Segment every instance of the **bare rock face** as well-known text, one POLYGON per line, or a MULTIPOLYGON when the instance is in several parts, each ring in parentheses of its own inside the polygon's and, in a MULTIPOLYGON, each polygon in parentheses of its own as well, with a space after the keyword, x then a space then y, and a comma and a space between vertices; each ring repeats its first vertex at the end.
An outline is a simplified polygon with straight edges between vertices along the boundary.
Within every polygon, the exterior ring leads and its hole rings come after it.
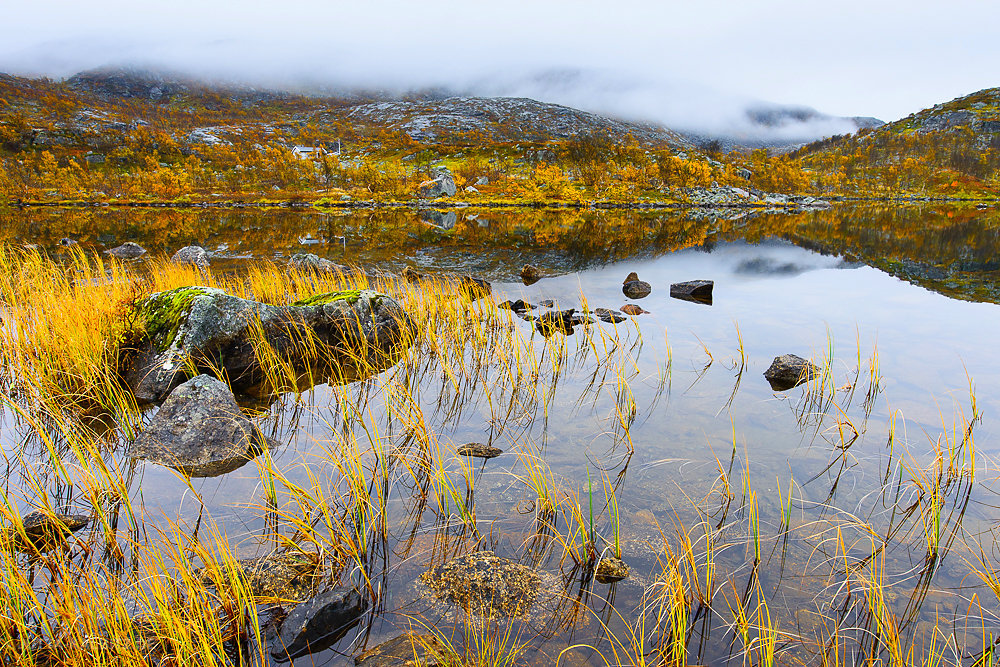
POLYGON ((528 567, 495 555, 492 551, 480 551, 453 559, 421 575, 421 579, 437 598, 456 604, 470 614, 489 618, 493 617, 508 618, 524 615, 532 605, 537 597, 541 579, 537 573, 528 567))
POLYGON ((128 453, 131 457, 150 461, 172 467, 192 477, 208 477, 220 475, 240 467, 274 444, 261 433, 257 426, 242 414, 233 394, 226 384, 208 375, 198 375, 174 389, 145 429, 134 440, 128 453))
POLYGON ((793 354, 786 354, 775 357, 769 368, 764 372, 764 376, 775 391, 783 391, 808 381, 820 374, 820 369, 810 361, 793 354))
POLYGON ((359 593, 354 588, 338 587, 313 597, 295 606, 281 625, 278 635, 272 640, 270 650, 272 657, 279 660, 292 659, 328 648, 345 636, 348 631, 360 621, 365 608, 365 604, 359 593))
POLYGON ((180 249, 170 258, 172 263, 184 265, 193 265, 202 268, 209 268, 209 260, 207 251, 203 247, 191 245, 180 249))
POLYGON ((325 381, 350 382, 394 365, 412 341, 413 325, 403 308, 392 298, 369 290, 352 290, 321 294, 281 307, 234 297, 214 288, 194 286, 154 294, 136 303, 128 318, 132 325, 126 335, 119 361, 119 372, 140 403, 160 402, 189 375, 190 370, 205 371, 222 368, 234 392, 263 397, 325 381), (275 374, 268 371, 279 360, 299 373, 299 387, 272 386, 275 374), (269 354, 261 356, 261 341, 266 341, 269 354))

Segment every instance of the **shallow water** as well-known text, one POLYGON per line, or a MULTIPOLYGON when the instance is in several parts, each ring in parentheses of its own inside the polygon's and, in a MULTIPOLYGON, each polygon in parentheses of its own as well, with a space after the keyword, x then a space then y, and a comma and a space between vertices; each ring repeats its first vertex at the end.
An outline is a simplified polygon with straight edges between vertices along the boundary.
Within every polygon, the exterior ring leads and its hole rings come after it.
MULTIPOLYGON (((958 631, 975 593, 988 608, 996 599, 969 570, 970 548, 995 549, 1000 359, 990 335, 1000 327, 995 285, 1000 219, 987 211, 836 209, 811 213, 723 218, 697 214, 510 212, 462 212, 454 230, 435 229, 412 212, 294 213, 279 210, 227 212, 92 210, 6 212, 7 243, 37 243, 58 254, 63 236, 95 251, 132 239, 161 256, 195 241, 213 252, 213 270, 239 271, 255 258, 278 259, 303 251, 389 273, 410 265, 429 273, 475 273, 492 281, 495 299, 554 300, 559 308, 622 307, 621 281, 632 270, 654 287, 650 296, 636 302, 649 312, 597 334, 544 337, 516 316, 508 321, 543 361, 544 394, 509 385, 499 364, 479 368, 485 380, 455 389, 437 360, 423 360, 415 394, 450 471, 460 470, 447 448, 471 441, 491 442, 509 452, 476 467, 474 494, 480 540, 457 522, 443 526, 429 510, 414 520, 408 487, 400 481, 390 490, 390 535, 380 573, 381 611, 316 661, 339 665, 416 617, 430 625, 463 624, 453 610, 429 601, 416 578, 429 566, 478 547, 539 566, 567 589, 527 623, 528 659, 545 665, 569 644, 590 643, 612 656, 596 614, 621 638, 626 630, 609 605, 631 623, 646 587, 662 575, 656 556, 679 548, 677 528, 689 531, 701 554, 706 530, 714 535, 717 585, 712 607, 690 622, 689 662, 718 663, 731 653, 730 608, 757 576, 776 625, 788 635, 778 642, 780 660, 816 662, 821 623, 865 626, 843 562, 860 566, 887 534, 883 577, 906 639, 923 647, 936 626, 974 653, 977 639, 958 631), (536 446, 560 484, 587 497, 593 484, 599 535, 612 539, 600 478, 616 479, 623 556, 634 576, 613 587, 583 580, 559 559, 558 544, 533 553, 533 495, 519 479, 524 465, 510 450, 536 446), (974 426, 976 483, 950 485, 940 501, 946 509, 942 543, 953 533, 959 537, 929 560, 922 501, 915 483, 971 416, 970 376, 982 420, 974 426), (812 384, 775 393, 761 375, 774 357, 788 352, 831 364, 833 391, 812 384), (670 282, 713 279, 715 297, 711 306, 669 298, 670 282), (755 567, 747 487, 756 494, 761 562, 755 567), (526 261, 550 275, 529 287, 515 279, 526 261), (870 359, 876 351, 882 387, 868 403, 870 359), (619 415, 621 392, 634 397, 635 417, 619 415), (565 354, 558 373, 544 361, 564 342, 565 354), (784 528, 781 513, 791 487, 791 526, 784 528), (723 494, 720 467, 728 476, 732 499, 723 494)), ((210 516, 247 557, 266 552, 269 542, 258 466, 252 463, 221 477, 185 482, 167 468, 140 464, 131 488, 149 523, 197 522, 200 496, 210 516)), ((292 482, 336 476, 324 447, 342 427, 341 397, 372 393, 370 423, 381 425, 381 437, 397 445, 406 435, 387 424, 380 389, 391 371, 343 391, 320 385, 299 397, 284 396, 260 422, 283 445, 269 455, 292 482)), ((4 451, 13 452, 22 438, 8 418, 3 425, 4 451)), ((601 662, 591 651, 562 659, 601 662)))

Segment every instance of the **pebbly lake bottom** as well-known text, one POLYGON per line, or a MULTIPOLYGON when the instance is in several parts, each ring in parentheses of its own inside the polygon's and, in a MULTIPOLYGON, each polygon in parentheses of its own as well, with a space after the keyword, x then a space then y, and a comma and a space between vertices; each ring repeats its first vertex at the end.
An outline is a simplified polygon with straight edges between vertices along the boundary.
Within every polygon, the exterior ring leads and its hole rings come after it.
MULTIPOLYGON (((493 351, 470 328, 467 347, 448 349, 420 342, 399 366, 362 382, 286 394, 254 417, 279 446, 238 469, 216 478, 187 478, 165 467, 139 462, 127 486, 133 505, 151 540, 158 526, 172 536, 218 535, 242 558, 283 550, 303 532, 300 489, 325 491, 334 502, 346 494, 348 459, 385 485, 376 493, 383 529, 367 534, 363 564, 331 574, 338 583, 370 588, 373 605, 361 622, 330 647, 294 661, 298 664, 350 664, 355 656, 404 630, 437 631, 462 651, 483 657, 491 646, 522 664, 657 663, 680 643, 689 664, 716 664, 732 660, 821 663, 834 642, 841 659, 892 659, 899 643, 907 662, 973 663, 996 634, 995 562, 998 356, 988 338, 1000 322, 996 304, 953 299, 864 264, 865 249, 826 255, 788 241, 802 230, 755 233, 752 222, 711 243, 679 241, 661 252, 606 258, 566 272, 572 249, 543 269, 549 276, 529 286, 492 273, 492 297, 460 303, 471 320, 491 321, 501 349, 493 351), (533 606, 517 617, 485 620, 433 595, 420 575, 460 556, 486 549, 541 573, 533 606), (530 322, 495 307, 508 298, 581 310, 635 303, 648 312, 614 325, 598 321, 545 336, 530 322), (779 393, 761 376, 774 357, 787 352, 811 359, 824 369, 822 378, 779 393), (614 585, 596 582, 586 561, 589 541, 602 556, 619 549, 631 575, 614 585), (694 279, 715 281, 711 306, 669 297, 669 284, 694 279), (486 461, 457 456, 456 448, 468 442, 489 443, 505 453, 486 461), (622 280, 632 271, 653 287, 650 296, 632 301, 622 294, 622 280), (549 486, 556 508, 542 513, 540 484, 549 486), (424 476, 413 474, 418 459, 427 461, 424 476)), ((3 444, 14 469, 46 466, 41 453, 25 446, 24 425, 8 413, 3 424, 3 444)), ((450 253, 430 244, 386 262, 447 271, 450 253)), ((517 265, 524 250, 464 248, 468 264, 517 265)), ((8 476, 4 493, 22 503, 38 490, 23 471, 8 476)), ((71 505, 81 501, 51 478, 45 491, 71 505)))

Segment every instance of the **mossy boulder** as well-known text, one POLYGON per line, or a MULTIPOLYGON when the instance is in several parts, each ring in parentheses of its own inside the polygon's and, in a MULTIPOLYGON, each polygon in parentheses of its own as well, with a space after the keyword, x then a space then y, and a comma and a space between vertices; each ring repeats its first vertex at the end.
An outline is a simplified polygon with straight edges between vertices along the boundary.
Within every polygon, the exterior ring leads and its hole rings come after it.
POLYGON ((237 297, 211 287, 190 286, 157 293, 137 302, 132 308, 119 359, 119 372, 140 403, 161 402, 177 385, 202 372, 224 374, 234 392, 261 397, 326 381, 348 382, 369 376, 395 364, 412 340, 413 322, 394 299, 370 290, 353 290, 315 295, 286 306, 275 306, 237 297))

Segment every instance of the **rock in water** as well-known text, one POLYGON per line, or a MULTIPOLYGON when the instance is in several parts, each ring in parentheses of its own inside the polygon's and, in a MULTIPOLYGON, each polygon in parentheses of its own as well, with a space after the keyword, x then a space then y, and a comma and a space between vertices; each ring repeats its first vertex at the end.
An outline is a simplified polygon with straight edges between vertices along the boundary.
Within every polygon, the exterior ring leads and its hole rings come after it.
POLYGON ((320 651, 329 647, 338 641, 355 625, 360 621, 365 608, 364 600, 355 589, 346 587, 337 587, 301 603, 294 608, 282 624, 279 633, 271 642, 270 654, 277 659, 293 659, 299 656, 320 651))
POLYGON ((419 281, 424 278, 424 275, 418 272, 411 267, 407 266, 402 273, 402 277, 411 283, 415 283, 419 281))
POLYGON ((538 317, 535 321, 536 329, 541 333, 546 336, 557 331, 566 334, 573 332, 573 326, 577 323, 575 317, 575 308, 564 310, 547 312, 538 317))
POLYGON ((480 551, 456 558, 421 575, 421 579, 430 589, 437 598, 456 604, 469 614, 487 618, 500 617, 509 618, 524 615, 533 604, 537 595, 541 579, 532 569, 507 559, 496 556, 492 551, 480 551))
POLYGON ((635 304, 626 304, 621 307, 621 312, 626 314, 635 316, 643 314, 647 314, 650 312, 645 310, 639 306, 635 304))
POLYGON ((651 284, 640 280, 635 272, 631 272, 626 278, 623 284, 622 291, 625 296, 632 299, 639 299, 648 296, 651 292, 651 284))
POLYGON ((501 449, 480 443, 471 442, 461 446, 457 451, 457 455, 488 459, 495 458, 504 452, 501 449))
POLYGON ((596 308, 594 312, 597 317, 603 321, 609 323, 619 323, 627 320, 621 312, 605 308, 596 308))
POLYGON ((312 253, 296 253, 290 257, 288 264, 289 268, 295 269, 301 271, 310 271, 318 273, 328 272, 339 273, 346 273, 346 267, 312 253))
POLYGON ((712 305, 714 282, 709 280, 697 280, 670 284, 670 296, 679 299, 708 305, 712 305))
POLYGON ((426 634, 406 633, 388 640, 377 646, 362 653, 355 657, 355 667, 438 667, 442 664, 461 664, 456 655, 453 662, 443 660, 448 653, 447 649, 434 634, 426 634))
POLYGON ((503 310, 510 310, 516 312, 522 312, 534 309, 535 306, 520 299, 513 301, 507 300, 497 305, 497 308, 503 310))
POLYGON ((185 382, 172 391, 145 429, 134 440, 128 452, 131 457, 150 461, 172 467, 191 477, 211 477, 226 473, 240 467, 257 456, 266 448, 278 444, 267 439, 253 423, 242 414, 233 394, 226 384, 209 375, 200 375, 185 382))
POLYGON ((199 246, 193 245, 180 248, 171 258, 171 262, 183 265, 194 265, 200 268, 209 268, 209 260, 207 251, 199 246))
POLYGON ((783 391, 808 381, 820 373, 820 369, 810 361, 793 354, 786 354, 775 357, 769 368, 764 372, 764 376, 775 391, 783 391))
POLYGON ((413 325, 403 308, 390 297, 368 290, 352 290, 315 295, 283 307, 237 298, 211 287, 185 287, 151 295, 135 304, 127 320, 132 323, 121 346, 118 370, 141 404, 162 401, 171 390, 186 379, 189 367, 201 371, 221 368, 234 391, 262 397, 324 381, 349 382, 393 366, 412 341, 413 325), (274 376, 261 362, 272 354, 299 373, 299 387, 274 386, 269 383, 274 376), (268 343, 267 355, 261 355, 261 338, 268 343))
POLYGON ((30 513, 21 518, 24 531, 24 536, 13 526, 6 528, 8 543, 18 550, 30 553, 44 553, 52 550, 62 545, 69 534, 77 531, 89 524, 90 518, 85 515, 39 512, 30 513))
POLYGON ((492 290, 490 283, 480 278, 469 275, 461 276, 459 287, 459 291, 465 296, 471 300, 476 300, 490 294, 492 290))
POLYGON ((146 254, 147 251, 139 245, 133 242, 127 242, 123 244, 105 251, 108 254, 118 259, 134 259, 146 254))
POLYGON ((543 277, 541 271, 536 267, 527 263, 521 270, 520 275, 525 284, 530 285, 538 281, 543 277))
MULTIPOLYGON (((254 596, 284 602, 290 601, 295 602, 306 599, 315 594, 316 585, 319 580, 319 558, 314 552, 290 551, 256 558, 242 559, 236 562, 247 582, 248 587, 254 596)), ((195 572, 196 578, 206 584, 213 584, 212 577, 207 574, 206 568, 202 568, 195 572)), ((220 574, 225 577, 229 574, 223 570, 220 574)))
POLYGON ((617 582, 629 576, 629 569, 626 563, 619 558, 614 556, 604 556, 600 561, 596 569, 595 578, 599 583, 607 584, 617 582))

